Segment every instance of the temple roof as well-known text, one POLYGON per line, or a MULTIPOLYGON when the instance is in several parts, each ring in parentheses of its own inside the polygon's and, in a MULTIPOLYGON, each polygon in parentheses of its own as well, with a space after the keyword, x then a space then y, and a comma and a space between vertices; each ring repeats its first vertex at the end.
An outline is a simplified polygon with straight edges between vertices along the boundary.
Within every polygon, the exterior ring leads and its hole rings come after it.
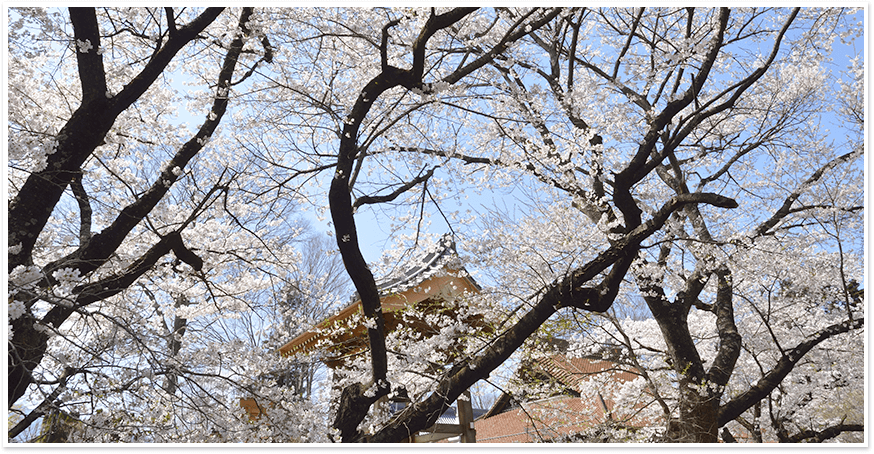
MULTIPOLYGON (((387 275, 376 282, 379 292, 387 331, 394 329, 401 320, 395 320, 392 313, 427 300, 440 300, 449 301, 466 292, 477 292, 481 290, 479 286, 464 269, 458 257, 452 236, 447 234, 443 236, 417 257, 397 268, 401 271, 387 275)), ((363 340, 357 332, 361 327, 353 316, 361 312, 361 302, 357 292, 352 295, 352 303, 279 348, 280 354, 288 354, 311 351, 322 341, 330 339, 331 344, 346 344, 345 351, 358 351, 363 340), (323 334, 324 330, 340 326, 339 323, 353 323, 345 328, 346 333, 342 335, 334 335, 323 334)))
MULTIPOLYGON (((444 269, 452 269, 461 270, 460 261, 457 254, 455 242, 451 234, 444 234, 438 241, 427 247, 424 253, 406 263, 404 267, 399 267, 402 271, 392 273, 376 281, 381 297, 388 294, 402 292, 416 286, 444 269)), ((353 301, 359 300, 359 296, 356 291, 353 295, 353 301)))

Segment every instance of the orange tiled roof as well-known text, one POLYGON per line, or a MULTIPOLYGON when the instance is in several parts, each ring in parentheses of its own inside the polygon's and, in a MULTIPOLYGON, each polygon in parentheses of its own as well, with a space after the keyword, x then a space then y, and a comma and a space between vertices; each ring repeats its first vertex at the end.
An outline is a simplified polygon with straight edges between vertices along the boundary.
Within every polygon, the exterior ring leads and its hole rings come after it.
MULTIPOLYGON (((513 409, 475 422, 477 443, 525 443, 547 441, 563 436, 581 432, 606 422, 611 416, 613 409, 613 402, 609 399, 601 399, 594 401, 566 395, 560 395, 546 399, 523 403, 520 408, 513 409)), ((610 379, 620 381, 629 381, 639 377, 634 373, 624 369, 618 364, 611 361, 586 358, 569 358, 564 355, 559 354, 535 360, 535 367, 548 375, 565 387, 576 390, 581 382, 596 376, 603 378, 606 373, 610 379)), ((631 417, 625 424, 643 427, 646 423, 631 417)))
POLYGON ((599 360, 588 358, 576 358, 558 354, 547 357, 540 358, 535 361, 538 368, 562 384, 571 389, 577 390, 581 382, 595 376, 603 377, 606 372, 614 380, 627 381, 633 380, 639 376, 626 367, 624 368, 615 362, 607 360, 599 360))
POLYGON ((475 422, 477 443, 527 443, 547 440, 560 436, 582 431, 603 422, 605 418, 603 411, 598 405, 593 405, 575 397, 562 396, 541 401, 523 404, 521 408, 509 411, 475 422), (581 420, 580 415, 587 415, 581 420))

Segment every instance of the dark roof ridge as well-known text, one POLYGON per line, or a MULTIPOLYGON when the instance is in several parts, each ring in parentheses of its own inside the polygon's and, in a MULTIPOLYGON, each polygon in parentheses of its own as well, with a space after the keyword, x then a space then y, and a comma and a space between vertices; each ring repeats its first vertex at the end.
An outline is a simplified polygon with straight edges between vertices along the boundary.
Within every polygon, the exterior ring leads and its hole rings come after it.
MULTIPOLYGON (((381 297, 393 293, 397 293, 417 285, 426 279, 443 270, 447 265, 459 260, 453 233, 446 233, 435 242, 428 246, 423 253, 398 268, 404 270, 401 272, 391 273, 377 280, 376 284, 381 297)), ((355 301, 360 298, 358 292, 354 292, 351 299, 355 301)))
POLYGON ((392 273, 387 276, 382 278, 377 282, 377 286, 381 291, 389 289, 398 285, 408 283, 418 277, 430 270, 440 268, 443 264, 445 258, 457 258, 456 244, 452 235, 448 233, 443 235, 434 243, 425 249, 424 253, 416 259, 410 260, 402 273, 392 273))

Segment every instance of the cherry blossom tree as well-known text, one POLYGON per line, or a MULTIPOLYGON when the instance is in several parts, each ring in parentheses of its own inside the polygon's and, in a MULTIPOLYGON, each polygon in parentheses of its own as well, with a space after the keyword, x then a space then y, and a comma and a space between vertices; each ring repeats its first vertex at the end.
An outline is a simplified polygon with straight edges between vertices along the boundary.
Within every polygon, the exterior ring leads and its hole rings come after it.
MULTIPOLYGON (((539 60, 508 57, 509 65, 497 65, 493 79, 504 81, 498 105, 513 105, 517 116, 504 122, 493 140, 475 149, 502 151, 488 160, 511 169, 526 169, 538 181, 557 189, 557 194, 537 198, 537 216, 524 218, 514 230, 507 221, 491 219, 480 251, 489 251, 489 266, 499 267, 501 287, 517 295, 541 295, 545 298, 596 255, 628 238, 628 227, 665 218, 664 224, 643 243, 635 244, 627 274, 617 259, 601 285, 617 270, 637 285, 581 309, 602 312, 617 298, 645 303, 651 314, 646 339, 613 337, 636 354, 656 347, 661 363, 643 367, 670 372, 660 381, 643 373, 654 395, 654 408, 666 418, 666 439, 678 441, 716 441, 717 428, 784 397, 797 375, 810 376, 805 367, 815 357, 836 355, 829 343, 851 342, 861 350, 862 306, 850 297, 851 279, 861 279, 861 141, 837 138, 815 128, 824 113, 841 108, 831 103, 836 89, 849 93, 826 71, 823 52, 841 33, 854 33, 858 25, 844 23, 844 10, 749 11, 681 10, 579 11, 572 22, 541 33, 534 43, 543 51, 539 60), (678 197, 704 193, 715 186, 739 205, 732 211, 713 210, 697 201, 664 211, 678 197), (734 51, 749 36, 757 36, 762 55, 746 66, 734 51), (834 232, 853 224, 852 254, 834 232), (744 372, 738 365, 742 352, 756 372, 744 372), (776 14, 780 25, 769 28, 761 20, 776 14), (843 311, 822 313, 836 301, 843 301, 843 311), (844 267, 851 260, 856 271, 848 275, 844 267), (777 289, 805 281, 800 289, 777 289), (789 322, 790 331, 776 328, 789 322), (591 32, 584 40, 581 28, 591 32)), ((813 404, 791 430, 783 416, 770 415, 779 440, 821 439, 822 434, 861 430, 858 410, 847 413, 855 423, 817 415, 813 404)), ((851 121, 840 128, 857 137, 860 123, 851 121)), ((482 154, 460 156, 465 163, 484 163, 482 154)), ((837 373, 854 376, 857 387, 863 384, 858 370, 837 373)), ((821 381, 814 388, 835 389, 821 381)), ((580 342, 592 347, 592 338, 580 342)))
MULTIPOLYGON (((8 405, 18 415, 8 434, 13 438, 43 416, 60 415, 78 425, 70 439, 84 441, 152 441, 261 440, 268 435, 239 408, 239 397, 264 394, 264 401, 286 399, 291 390, 275 389, 263 372, 286 367, 263 342, 275 322, 268 313, 299 259, 294 243, 302 230, 293 218, 294 200, 283 198, 281 210, 273 193, 260 194, 246 159, 218 129, 257 67, 271 63, 273 50, 266 36, 254 29, 253 9, 71 8, 67 11, 22 8, 10 10, 9 193, 9 278, 8 405), (185 125, 188 117, 201 118, 196 128, 185 125)), ((318 440, 321 433, 296 421, 319 422, 310 405, 296 407, 292 426, 274 424, 277 439, 318 440)), ((284 421, 275 410, 272 419, 284 421)))
MULTIPOLYGON (((326 133, 331 137, 324 154, 337 150, 329 199, 338 246, 370 320, 370 377, 345 386, 334 423, 343 441, 398 441, 427 426, 463 391, 502 364, 555 315, 606 313, 619 301, 643 303, 653 319, 648 333, 661 339, 666 378, 649 386, 658 400, 665 440, 715 442, 720 428, 769 402, 788 377, 834 339, 856 339, 863 322, 860 306, 848 297, 851 279, 860 279, 861 147, 858 141, 841 141, 817 126, 827 112, 859 113, 854 100, 833 104, 844 77, 829 61, 832 42, 860 30, 847 11, 836 9, 624 9, 498 10, 484 12, 459 9, 421 14, 376 10, 332 20, 315 21, 302 54, 320 56, 315 66, 302 66, 287 81, 309 81, 320 68, 330 73, 318 95, 290 82, 284 88, 297 105, 283 111, 321 147, 326 133), (359 251, 355 212, 377 203, 410 208, 396 219, 397 225, 422 225, 427 204, 475 245, 471 261, 489 269, 508 308, 501 329, 466 358, 449 363, 413 404, 365 432, 360 424, 371 406, 393 388, 388 372, 392 348, 386 346, 373 276, 359 251), (455 221, 445 211, 454 188, 494 188, 503 185, 530 188, 533 210, 518 221, 491 219, 496 230, 455 221), (820 281, 808 290, 811 301, 786 303, 810 317, 766 309, 768 303, 749 289, 751 270, 765 261, 775 268, 769 273, 753 273, 767 288, 811 279, 788 275, 816 269, 820 281), (756 336, 783 316, 799 322, 797 332, 756 336), (748 355, 758 361, 759 379, 745 382, 739 362, 748 355), (817 311, 842 299, 844 310, 823 318, 817 311), (363 68, 348 76, 350 61, 363 68), (706 356, 703 335, 714 347, 706 356)), ((857 430, 853 424, 834 426, 841 430, 857 430)))
MULTIPOLYGON (((569 351, 587 355, 614 346, 640 379, 607 392, 650 422, 649 431, 612 431, 616 440, 713 442, 748 434, 751 440, 820 441, 863 428, 857 402, 865 373, 859 367, 864 337, 862 124, 864 83, 860 50, 845 64, 834 48, 854 45, 862 29, 858 12, 837 8, 444 8, 82 9, 71 9, 68 18, 38 9, 17 9, 10 26, 10 376, 9 406, 27 400, 31 421, 54 409, 86 409, 77 416, 89 440, 399 442, 428 427, 466 390, 553 336, 569 339, 569 351), (279 358, 274 349, 290 320, 304 320, 306 313, 281 310, 283 292, 329 278, 309 275, 293 245, 300 232, 293 220, 298 207, 330 219, 337 250, 362 303, 369 348, 308 400, 276 379, 303 358, 279 358), (463 297, 452 311, 438 315, 410 312, 407 317, 429 318, 433 333, 385 332, 376 279, 437 235, 435 221, 454 232, 466 267, 479 272, 484 292, 463 297), (396 245, 379 263, 365 261, 360 245, 376 235, 357 226, 365 215, 380 220, 396 245), (182 103, 207 119, 193 134, 173 114, 182 103), (256 422, 243 415, 234 399, 254 396, 263 410, 256 422), (395 414, 382 401, 403 394, 411 403, 395 414), (482 202, 486 197, 503 198, 495 207, 482 202)), ((330 308, 334 295, 313 297, 330 308)))

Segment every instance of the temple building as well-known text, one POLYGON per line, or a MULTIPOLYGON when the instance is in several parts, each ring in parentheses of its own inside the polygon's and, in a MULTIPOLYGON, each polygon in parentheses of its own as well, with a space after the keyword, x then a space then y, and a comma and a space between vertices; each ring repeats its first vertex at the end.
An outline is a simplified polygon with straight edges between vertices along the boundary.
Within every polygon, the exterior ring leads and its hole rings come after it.
MULTIPOLYGON (((444 235, 438 242, 426 250, 424 254, 410 261, 401 270, 377 282, 385 325, 386 335, 401 327, 412 328, 425 336, 439 331, 430 326, 422 317, 410 314, 454 313, 460 296, 480 292, 480 287, 462 266, 457 254, 454 241, 450 235, 444 235)), ((342 368, 348 360, 367 351, 368 347, 368 337, 363 321, 363 308, 356 292, 349 305, 278 348, 281 355, 307 354, 319 350, 323 362, 332 369, 342 368)), ((469 394, 467 400, 460 399, 455 408, 450 407, 438 420, 434 426, 411 438, 410 442, 430 442, 458 436, 464 442, 472 442, 476 439, 472 424, 474 418, 486 412, 471 408, 469 394)), ((252 418, 257 418, 262 410, 253 399, 241 399, 241 404, 252 418)), ((402 408, 403 402, 385 402, 396 410, 402 408)), ((478 320, 466 320, 476 326, 478 320)))
MULTIPOLYGON (((596 426, 611 422, 613 417, 612 402, 601 397, 594 402, 583 401, 575 390, 582 381, 596 377, 622 381, 632 380, 638 377, 632 370, 613 361, 594 358, 571 358, 560 349, 540 360, 524 362, 516 373, 519 379, 550 383, 555 392, 547 398, 503 395, 488 409, 472 408, 469 391, 444 413, 432 427, 414 434, 407 442, 517 443, 524 442, 565 441, 596 426)), ((426 323, 427 314, 448 312, 455 315, 463 296, 479 293, 481 289, 460 263, 452 236, 446 235, 419 257, 407 263, 399 272, 377 281, 387 335, 400 328, 411 328, 426 337, 440 331, 426 323)), ((332 369, 342 369, 352 359, 367 352, 369 341, 363 321, 363 312, 360 299, 356 293, 349 305, 278 348, 281 355, 309 354, 318 351, 323 362, 332 369)), ((241 405, 256 419, 262 410, 253 399, 241 399, 241 405)), ((383 407, 396 412, 406 405, 405 399, 384 400, 383 407)), ((464 320, 479 330, 489 330, 489 326, 479 320, 464 320)))
MULTIPOLYGON (((461 265, 451 236, 445 235, 422 256, 408 263, 402 271, 377 282, 387 334, 403 326, 414 328, 426 334, 430 328, 424 320, 399 317, 406 309, 415 308, 426 311, 452 311, 454 301, 466 293, 479 293, 480 287, 461 265)), ((319 348, 325 348, 325 362, 332 368, 339 366, 345 358, 360 353, 367 348, 368 340, 365 327, 361 322, 363 311, 357 293, 352 298, 353 302, 335 314, 280 347, 279 352, 284 355, 307 353, 319 348)))

